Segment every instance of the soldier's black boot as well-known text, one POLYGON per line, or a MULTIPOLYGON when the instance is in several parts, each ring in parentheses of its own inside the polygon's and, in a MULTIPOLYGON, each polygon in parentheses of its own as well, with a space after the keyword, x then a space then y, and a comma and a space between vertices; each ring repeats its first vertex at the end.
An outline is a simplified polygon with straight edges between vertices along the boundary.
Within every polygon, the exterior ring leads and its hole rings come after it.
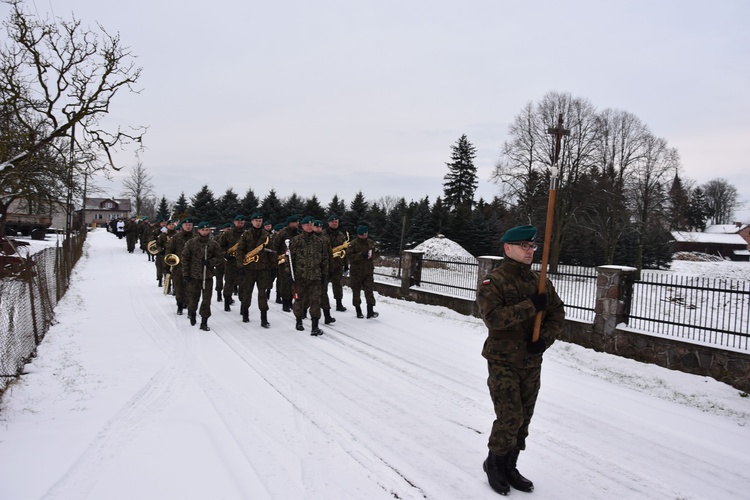
POLYGON ((303 311, 302 315, 302 319, 306 319, 308 318, 307 311, 308 313, 308 308, 304 308, 303 311))
POLYGON ((208 318, 206 317, 202 317, 200 326, 200 330, 206 331, 210 331, 210 329, 207 324, 208 318))
POLYGON ((329 324, 333 323, 337 320, 331 316, 330 313, 330 309, 323 309, 324 317, 325 317, 324 322, 325 324, 329 324))
POLYGON ((520 451, 518 448, 506 454, 505 465, 505 472, 508 484, 519 491, 528 492, 533 491, 534 487, 532 482, 520 474, 517 468, 517 461, 520 451))
POLYGON ((231 307, 230 306, 231 304, 229 300, 226 300, 224 304, 224 311, 229 312, 231 311, 231 307))
POLYGON ((261 327, 265 328, 269 328, 270 324, 267 319, 267 311, 262 311, 260 312, 261 316, 261 327))
POLYGON ((292 303, 291 299, 283 299, 282 305, 283 304, 282 310, 285 312, 291 312, 292 310, 292 303))
POLYGON ((183 313, 183 308, 182 303, 178 303, 177 306, 177 315, 182 315, 183 313))
POLYGON ((311 323, 312 321, 311 335, 314 336, 322 335, 323 331, 319 328, 318 324, 319 322, 319 318, 312 318, 311 323))
POLYGON ((342 299, 336 299, 336 309, 334 309, 338 312, 344 312, 348 309, 342 304, 342 299))
POLYGON ((357 318, 364 318, 364 316, 362 313, 361 306, 357 305, 355 306, 356 314, 357 318))
POLYGON ((241 306, 241 310, 242 322, 245 323, 249 323, 249 307, 247 307, 241 306))
POLYGON ((197 313, 188 311, 188 317, 190 321, 191 326, 194 326, 196 323, 196 314, 197 313))
POLYGON ((222 291, 218 291, 217 289, 217 302, 222 302, 223 298, 222 297, 222 291))
POLYGON ((296 320, 296 323, 295 328, 299 331, 304 331, 304 327, 302 323, 302 319, 300 318, 296 320))
POLYGON ((276 300, 274 301, 278 304, 283 304, 283 301, 277 289, 276 296, 276 300))
POLYGON ((162 288, 163 284, 162 283, 162 278, 157 278, 158 282, 158 287, 161 288, 162 288))
POLYGON ((374 309, 374 304, 368 304, 367 307, 367 319, 375 318, 379 316, 379 313, 375 312, 374 309))
POLYGON ((499 456, 489 452, 487 459, 483 462, 483 468, 487 475, 489 483, 493 490, 502 495, 507 495, 510 491, 510 489, 505 472, 505 465, 506 455, 499 456))

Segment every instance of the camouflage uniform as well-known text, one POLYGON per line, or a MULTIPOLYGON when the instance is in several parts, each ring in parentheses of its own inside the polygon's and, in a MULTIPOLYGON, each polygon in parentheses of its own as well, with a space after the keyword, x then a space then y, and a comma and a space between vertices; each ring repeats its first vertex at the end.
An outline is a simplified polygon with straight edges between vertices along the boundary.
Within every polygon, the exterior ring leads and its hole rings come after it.
MULTIPOLYGON (((333 255, 330 262, 329 279, 333 293, 334 298, 337 304, 337 310, 342 311, 346 309, 340 304, 343 297, 343 290, 342 281, 343 269, 346 262, 346 257, 340 258, 334 258, 333 255)), ((348 240, 348 234, 337 229, 333 229, 327 227, 323 229, 323 233, 329 242, 331 249, 341 245, 348 240)), ((327 286, 326 287, 324 299, 325 305, 328 305, 327 286)))
POLYGON ((165 265, 164 260, 166 253, 166 249, 170 240, 175 236, 176 232, 174 229, 168 230, 164 232, 159 232, 159 234, 156 238, 156 244, 158 252, 156 256, 157 277, 159 280, 159 285, 161 286, 162 279, 164 275, 171 272, 168 266, 165 265))
MULTIPOLYGON (((529 265, 507 258, 484 279, 477 292, 477 303, 480 315, 489 331, 481 354, 487 359, 489 372, 488 385, 496 415, 487 446, 493 454, 502 456, 511 451, 525 449, 525 441, 540 387, 542 353, 535 354, 528 352, 527 343, 531 338, 536 310, 529 297, 539 289, 539 274, 531 270, 529 265)), ((548 306, 544 310, 540 338, 549 346, 554 342, 564 323, 563 303, 548 280, 547 284, 548 306)))
POLYGON ((329 252, 326 251, 326 247, 322 239, 314 233, 305 232, 291 240, 290 249, 295 282, 298 298, 294 303, 294 312, 297 320, 301 321, 305 310, 309 309, 311 319, 317 322, 321 315, 320 304, 323 278, 328 274, 329 252))
MULTIPOLYGON (((285 310, 289 310, 292 302, 292 288, 289 264, 288 260, 283 264, 278 264, 277 285, 285 310)), ((297 228, 288 225, 275 236, 273 244, 278 256, 284 255, 287 250, 285 242, 287 239, 291 240, 300 234, 297 228)))
POLYGON ((127 249, 129 253, 133 253, 135 248, 139 232, 139 228, 136 222, 132 220, 128 220, 125 224, 125 231, 127 249))
POLYGON ((246 254, 263 244, 270 244, 270 236, 266 230, 261 227, 257 229, 251 225, 243 234, 240 240, 237 252, 236 265, 241 284, 240 289, 241 313, 245 322, 246 320, 254 289, 257 285, 258 293, 258 308, 262 313, 268 310, 268 299, 266 291, 269 274, 268 269, 270 264, 269 253, 261 250, 257 255, 257 261, 244 265, 242 260, 246 254))
MULTIPOLYGON (((178 314, 182 314, 182 309, 187 306, 187 292, 183 284, 183 263, 181 259, 179 264, 173 266, 171 277, 173 284, 176 302, 178 307, 178 314)), ((182 259, 181 255, 185 245, 190 239, 194 237, 194 231, 189 231, 181 230, 167 243, 166 254, 174 254, 178 256, 182 259)))
POLYGON ((199 313, 202 318, 207 318, 211 316, 210 305, 213 293, 213 280, 214 268, 222 261, 222 252, 217 242, 206 236, 197 234, 185 243, 180 257, 183 276, 183 280, 187 285, 186 289, 188 314, 194 316, 197 309, 199 300, 202 296, 199 313))
POLYGON ((357 308, 361 305, 361 298, 360 294, 363 289, 366 303, 370 308, 376 304, 374 293, 374 263, 373 258, 376 251, 374 242, 368 238, 359 237, 354 238, 347 251, 347 256, 350 266, 350 277, 349 281, 353 296, 352 304, 357 308))
POLYGON ((235 257, 226 254, 230 248, 240 241, 245 228, 232 227, 224 233, 220 241, 222 251, 226 260, 226 264, 224 268, 224 279, 223 294, 225 302, 225 310, 230 311, 229 307, 232 302, 232 296, 237 286, 236 266, 237 252, 235 257))

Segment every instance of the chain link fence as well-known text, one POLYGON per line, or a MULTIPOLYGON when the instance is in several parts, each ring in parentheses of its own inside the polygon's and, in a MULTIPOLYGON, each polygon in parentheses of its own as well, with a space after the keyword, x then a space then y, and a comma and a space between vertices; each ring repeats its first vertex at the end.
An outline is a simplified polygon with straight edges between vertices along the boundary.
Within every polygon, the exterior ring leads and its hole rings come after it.
POLYGON ((0 256, 0 396, 14 379, 20 375, 25 365, 35 356, 37 347, 54 321, 54 308, 65 293, 68 288, 73 267, 83 253, 83 244, 87 234, 83 231, 57 245, 24 258, 16 256, 0 256))

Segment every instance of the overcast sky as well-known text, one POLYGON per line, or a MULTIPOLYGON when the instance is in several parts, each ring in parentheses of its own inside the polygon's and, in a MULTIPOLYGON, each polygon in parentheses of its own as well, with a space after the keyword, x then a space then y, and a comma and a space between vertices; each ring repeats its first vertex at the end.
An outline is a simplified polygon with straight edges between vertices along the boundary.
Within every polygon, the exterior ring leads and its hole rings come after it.
MULTIPOLYGON (((407 201, 440 196, 452 146, 463 133, 477 147, 478 195, 490 200, 499 188, 488 180, 511 122, 527 102, 538 102, 547 92, 558 91, 589 99, 598 109, 613 108, 632 112, 680 153, 685 178, 701 183, 720 176, 735 184, 744 199, 750 199, 750 2, 743 0, 548 1, 346 0, 282 1, 215 0, 211 2, 151 0, 33 0, 28 7, 68 18, 72 14, 94 27, 97 21, 132 48, 143 71, 140 95, 117 95, 109 119, 120 125, 148 125, 143 163, 153 178, 156 194, 174 201, 183 191, 189 198, 207 183, 218 198, 231 186, 241 197, 250 186, 261 199, 273 187, 279 196, 315 194, 324 206, 336 193, 348 203, 360 189, 370 201, 385 196, 405 197, 407 201)), ((112 197, 122 192, 120 182, 96 181, 112 197)), ((4 19, 9 7, 1 5, 4 19)))

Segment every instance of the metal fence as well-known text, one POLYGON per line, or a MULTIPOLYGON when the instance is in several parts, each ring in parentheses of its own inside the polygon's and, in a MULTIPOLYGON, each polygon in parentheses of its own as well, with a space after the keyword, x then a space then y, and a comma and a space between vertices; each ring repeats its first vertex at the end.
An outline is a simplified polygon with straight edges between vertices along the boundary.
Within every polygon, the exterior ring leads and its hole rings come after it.
POLYGON ((630 305, 628 326, 647 331, 656 331, 661 334, 718 345, 748 350, 750 335, 750 285, 749 281, 651 273, 643 272, 640 280, 633 282, 633 291, 630 305))
POLYGON ((0 395, 4 391, 10 382, 21 373, 25 364, 35 355, 36 347, 40 344, 54 319, 53 309, 66 292, 69 285, 72 268, 82 254, 85 231, 60 244, 24 258, 13 257, 4 259, 0 271, 0 395))
MULTIPOLYGON (((555 273, 548 272, 547 277, 552 283, 565 306, 566 318, 574 318, 593 323, 595 313, 597 274, 596 268, 590 267, 584 267, 565 265, 559 265, 555 273)), ((535 271, 540 271, 541 265, 537 263, 531 266, 535 271)))

